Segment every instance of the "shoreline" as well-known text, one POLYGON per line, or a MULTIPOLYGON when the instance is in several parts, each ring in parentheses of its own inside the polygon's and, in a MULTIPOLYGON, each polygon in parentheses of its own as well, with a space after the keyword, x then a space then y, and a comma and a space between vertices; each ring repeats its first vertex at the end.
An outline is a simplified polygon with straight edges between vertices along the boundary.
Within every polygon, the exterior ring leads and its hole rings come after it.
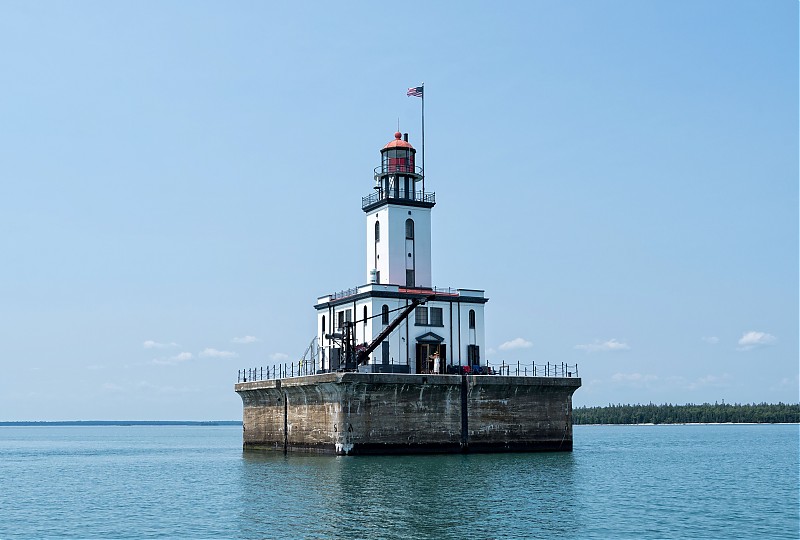
MULTIPOLYGON (((164 427, 175 426, 194 426, 219 427, 242 426, 242 421, 233 420, 207 421, 125 421, 120 421, 0 421, 0 427, 79 427, 94 426, 125 427, 148 426, 160 426, 164 427)), ((632 423, 574 424, 574 427, 585 426, 674 426, 678 425, 689 426, 720 425, 800 425, 798 422, 711 422, 701 423, 632 423)))
POLYGON ((690 426, 719 425, 800 425, 800 422, 701 422, 691 423, 676 422, 672 423, 618 423, 596 424, 573 424, 574 427, 581 426, 673 426, 677 425, 690 426))
POLYGON ((115 420, 111 421, 97 420, 88 420, 84 421, 0 421, 0 427, 33 427, 58 426, 69 427, 92 426, 119 426, 123 427, 136 426, 241 426, 243 422, 235 420, 193 421, 151 421, 143 420, 135 421, 115 420))

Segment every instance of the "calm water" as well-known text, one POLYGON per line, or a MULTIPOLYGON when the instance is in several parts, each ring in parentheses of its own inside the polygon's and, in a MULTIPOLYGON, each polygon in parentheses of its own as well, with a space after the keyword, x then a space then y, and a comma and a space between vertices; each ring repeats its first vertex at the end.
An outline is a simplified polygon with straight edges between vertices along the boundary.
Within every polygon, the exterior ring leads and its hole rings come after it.
POLYGON ((799 538, 798 425, 732 426, 576 426, 573 454, 531 454, 349 458, 243 453, 240 447, 241 427, 0 427, 0 538, 78 537, 83 538, 431 538, 799 538))

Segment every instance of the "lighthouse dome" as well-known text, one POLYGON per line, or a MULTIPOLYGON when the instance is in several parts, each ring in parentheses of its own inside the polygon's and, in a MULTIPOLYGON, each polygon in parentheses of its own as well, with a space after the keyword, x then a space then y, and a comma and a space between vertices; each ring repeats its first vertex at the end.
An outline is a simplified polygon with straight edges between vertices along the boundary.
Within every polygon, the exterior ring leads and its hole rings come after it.
POLYGON ((404 140, 402 135, 399 131, 394 134, 395 139, 386 144, 383 149, 398 148, 407 148, 413 150, 413 146, 406 140, 404 140))

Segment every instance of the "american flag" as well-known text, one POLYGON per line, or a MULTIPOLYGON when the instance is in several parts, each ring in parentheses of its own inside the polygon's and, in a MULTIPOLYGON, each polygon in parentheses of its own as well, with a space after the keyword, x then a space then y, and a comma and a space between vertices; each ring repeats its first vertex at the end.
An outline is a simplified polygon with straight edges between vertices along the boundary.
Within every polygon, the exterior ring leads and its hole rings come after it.
POLYGON ((420 86, 419 87, 415 87, 409 88, 407 92, 407 96, 419 97, 422 98, 423 96, 423 88, 425 87, 420 86))

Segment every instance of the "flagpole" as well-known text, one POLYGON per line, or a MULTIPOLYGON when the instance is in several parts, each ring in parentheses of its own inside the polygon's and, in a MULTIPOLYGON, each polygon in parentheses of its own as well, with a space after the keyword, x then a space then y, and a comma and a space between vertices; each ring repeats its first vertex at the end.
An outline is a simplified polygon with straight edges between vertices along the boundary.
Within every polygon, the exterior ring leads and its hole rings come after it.
POLYGON ((425 95, 424 86, 424 81, 422 84, 422 174, 422 181, 423 201, 425 197, 425 140, 424 135, 425 131, 424 116, 424 99, 425 95))

